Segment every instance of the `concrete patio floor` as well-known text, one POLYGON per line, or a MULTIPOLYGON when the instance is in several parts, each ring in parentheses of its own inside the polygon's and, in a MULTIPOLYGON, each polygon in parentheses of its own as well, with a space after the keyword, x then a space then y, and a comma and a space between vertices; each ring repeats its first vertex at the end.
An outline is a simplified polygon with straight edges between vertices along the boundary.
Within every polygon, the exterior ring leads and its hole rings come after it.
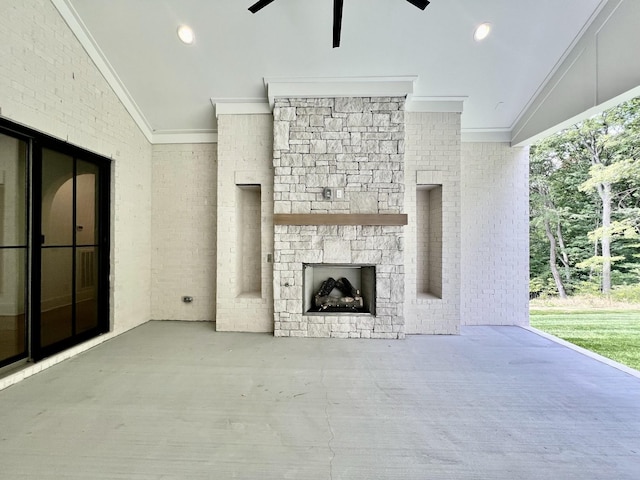
POLYGON ((150 322, 0 392, 0 479, 23 479, 470 479, 619 480, 640 478, 640 379, 518 327, 465 327, 461 336, 411 336, 404 340, 285 339, 263 334, 216 333, 208 323, 150 322))

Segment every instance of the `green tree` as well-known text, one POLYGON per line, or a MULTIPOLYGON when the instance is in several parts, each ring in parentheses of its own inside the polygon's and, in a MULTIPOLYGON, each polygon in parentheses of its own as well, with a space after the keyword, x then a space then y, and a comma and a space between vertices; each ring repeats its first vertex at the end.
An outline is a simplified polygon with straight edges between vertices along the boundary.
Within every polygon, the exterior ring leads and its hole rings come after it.
POLYGON ((531 154, 531 275, 544 285, 544 278, 553 278, 558 294, 562 296, 562 289, 569 290, 582 281, 598 279, 602 293, 609 294, 613 277, 621 284, 637 278, 639 267, 638 247, 640 233, 640 98, 636 98, 558 133, 533 146, 531 154), (545 240, 549 266, 542 269, 540 240, 545 240), (559 266, 564 273, 560 279, 559 266))
POLYGON ((552 156, 544 155, 549 151, 544 148, 539 148, 532 151, 530 178, 530 217, 531 226, 535 229, 541 229, 548 244, 548 269, 552 276, 558 294, 562 299, 567 297, 565 282, 570 282, 570 265, 562 233, 562 223, 565 218, 564 210, 556 206, 550 180, 556 169, 552 156), (562 263, 564 270, 564 282, 558 267, 558 260, 562 263))
POLYGON ((570 130, 570 136, 582 149, 587 160, 590 164, 589 177, 580 187, 581 192, 596 191, 601 203, 601 219, 600 226, 590 232, 590 238, 595 242, 599 241, 601 248, 600 255, 595 254, 587 261, 601 268, 602 293, 609 294, 611 290, 611 263, 626 259, 623 255, 612 256, 611 242, 620 237, 632 238, 634 219, 638 207, 636 195, 638 188, 640 149, 640 99, 634 99, 593 117, 570 130), (626 210, 626 216, 618 215, 622 210, 626 210))

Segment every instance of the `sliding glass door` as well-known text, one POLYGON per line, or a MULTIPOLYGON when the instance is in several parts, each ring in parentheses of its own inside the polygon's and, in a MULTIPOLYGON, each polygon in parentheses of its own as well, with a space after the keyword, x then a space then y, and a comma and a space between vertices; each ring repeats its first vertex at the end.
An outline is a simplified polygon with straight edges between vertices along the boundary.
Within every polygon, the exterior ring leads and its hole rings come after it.
POLYGON ((41 148, 39 157, 34 160, 34 181, 40 185, 34 196, 40 206, 35 217, 34 233, 40 244, 34 252, 34 272, 39 280, 33 291, 39 295, 39 303, 34 305, 32 346, 34 359, 38 359, 106 331, 108 326, 108 289, 107 278, 108 264, 105 260, 108 237, 106 206, 108 184, 106 180, 109 171, 99 165, 71 152, 63 152, 59 149, 41 148))
POLYGON ((23 139, 0 133, 0 367, 18 360, 27 356, 27 321, 25 296, 27 260, 27 173, 28 143, 23 139))
POLYGON ((91 153, 14 125, 8 127, 0 118, 0 368, 25 358, 38 360, 105 332, 109 330, 109 207, 110 161, 91 153))

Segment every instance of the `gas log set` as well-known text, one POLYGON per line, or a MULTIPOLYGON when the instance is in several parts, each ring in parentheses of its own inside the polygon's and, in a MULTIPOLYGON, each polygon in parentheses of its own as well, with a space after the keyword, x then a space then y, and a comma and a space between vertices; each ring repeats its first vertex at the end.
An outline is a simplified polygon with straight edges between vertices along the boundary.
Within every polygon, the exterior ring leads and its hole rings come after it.
POLYGON ((318 311, 341 312, 363 312, 364 304, 360 290, 354 288, 347 278, 340 278, 336 280, 331 277, 324 281, 314 298, 314 304, 318 311), (331 295, 336 289, 340 295, 331 295))

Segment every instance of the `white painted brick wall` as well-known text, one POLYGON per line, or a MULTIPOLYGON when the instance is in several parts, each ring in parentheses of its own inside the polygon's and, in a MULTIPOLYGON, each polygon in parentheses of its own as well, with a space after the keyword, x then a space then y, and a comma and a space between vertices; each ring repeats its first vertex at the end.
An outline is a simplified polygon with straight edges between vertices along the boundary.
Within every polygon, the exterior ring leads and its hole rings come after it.
POLYGON ((216 329, 222 331, 240 331, 273 332, 273 264, 266 261, 267 255, 273 253, 273 117, 269 115, 220 115, 218 119, 217 242, 216 329), (261 295, 238 295, 237 283, 241 274, 238 270, 238 228, 240 220, 237 211, 236 184, 252 184, 261 185, 262 220, 261 225, 261 242, 262 284, 261 295))
POLYGON ((153 146, 152 247, 152 318, 159 320, 190 320, 215 321, 216 226, 217 144, 171 144, 153 146), (193 303, 182 302, 182 296, 193 296, 193 303))
POLYGON ((2 34, 0 45, 0 113, 4 117, 113 159, 112 170, 112 234, 111 267, 112 289, 111 309, 113 332, 119 333, 149 320, 151 309, 151 147, 50 1, 46 0, 17 1, 13 0, 0 0, 0 30, 2 34))
POLYGON ((462 143, 462 301, 461 312, 463 325, 528 325, 529 242, 528 205, 528 148, 513 148, 503 143, 462 143))
POLYGON ((406 330, 407 334, 458 334, 460 325, 460 290, 461 286, 460 267, 460 143, 460 113, 427 113, 405 112, 405 207, 409 222, 405 232, 405 302, 406 330), (432 185, 442 185, 442 294, 440 298, 422 293, 418 294, 417 265, 417 245, 419 233, 417 229, 416 194, 418 185, 432 185))

